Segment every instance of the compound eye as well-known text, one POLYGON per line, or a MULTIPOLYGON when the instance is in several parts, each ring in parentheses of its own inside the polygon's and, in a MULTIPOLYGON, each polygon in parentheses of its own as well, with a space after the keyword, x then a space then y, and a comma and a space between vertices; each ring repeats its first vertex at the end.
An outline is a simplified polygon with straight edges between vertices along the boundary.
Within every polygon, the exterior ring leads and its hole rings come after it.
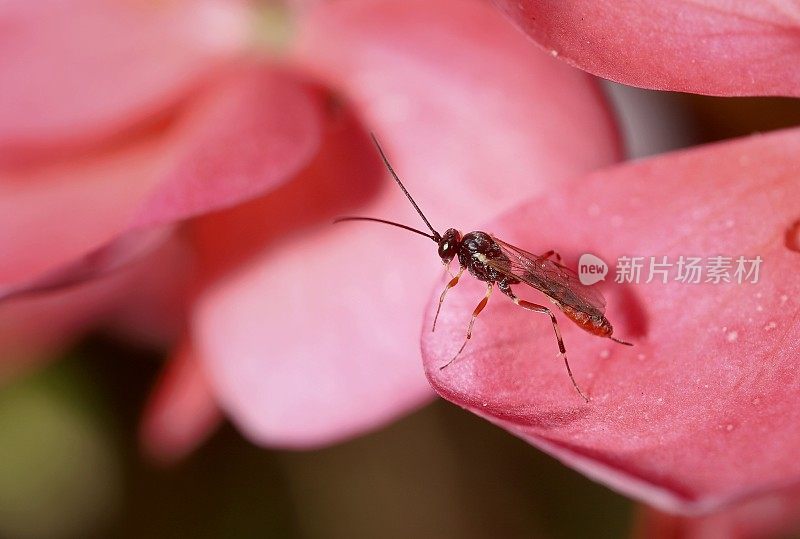
POLYGON ((443 236, 438 246, 438 255, 446 262, 448 262, 454 258, 459 247, 460 234, 454 229, 448 229, 443 236))
POLYGON ((448 262, 453 258, 454 254, 454 244, 449 241, 445 241, 439 245, 438 252, 439 256, 443 259, 448 262))

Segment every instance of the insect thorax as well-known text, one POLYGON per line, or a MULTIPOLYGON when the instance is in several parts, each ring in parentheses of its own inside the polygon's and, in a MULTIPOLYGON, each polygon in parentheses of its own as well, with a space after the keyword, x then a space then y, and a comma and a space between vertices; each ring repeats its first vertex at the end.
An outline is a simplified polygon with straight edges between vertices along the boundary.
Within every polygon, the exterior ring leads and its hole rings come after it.
POLYGON ((504 276, 486 264, 487 260, 507 260, 500 247, 488 234, 478 231, 474 231, 463 236, 458 254, 460 265, 467 268, 470 273, 476 278, 483 281, 492 282, 501 280, 504 276))

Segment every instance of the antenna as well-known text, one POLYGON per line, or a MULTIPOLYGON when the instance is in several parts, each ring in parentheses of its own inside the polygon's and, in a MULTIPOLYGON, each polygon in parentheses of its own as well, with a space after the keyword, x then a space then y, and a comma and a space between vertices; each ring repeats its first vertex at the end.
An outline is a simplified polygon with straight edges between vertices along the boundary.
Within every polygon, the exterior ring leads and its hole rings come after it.
POLYGON ((404 229, 421 235, 431 239, 438 243, 438 240, 434 236, 417 229, 398 223, 381 219, 371 217, 349 216, 337 218, 333 222, 334 224, 345 221, 372 221, 390 225, 404 229))
POLYGON ((431 231, 433 234, 432 239, 437 242, 441 239, 441 235, 434 229, 401 181, 389 162, 385 154, 374 133, 370 131, 370 135, 379 152, 382 159, 386 167, 403 192, 409 200, 426 225, 431 231))

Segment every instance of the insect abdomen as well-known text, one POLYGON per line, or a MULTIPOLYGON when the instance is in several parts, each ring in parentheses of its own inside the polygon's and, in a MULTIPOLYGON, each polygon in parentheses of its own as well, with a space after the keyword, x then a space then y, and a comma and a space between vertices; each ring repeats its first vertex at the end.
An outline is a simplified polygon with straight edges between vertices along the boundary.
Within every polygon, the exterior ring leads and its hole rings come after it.
POLYGON ((613 328, 608 320, 602 315, 592 315, 565 305, 559 305, 564 314, 580 327, 586 331, 597 336, 606 337, 610 336, 613 332, 613 328))

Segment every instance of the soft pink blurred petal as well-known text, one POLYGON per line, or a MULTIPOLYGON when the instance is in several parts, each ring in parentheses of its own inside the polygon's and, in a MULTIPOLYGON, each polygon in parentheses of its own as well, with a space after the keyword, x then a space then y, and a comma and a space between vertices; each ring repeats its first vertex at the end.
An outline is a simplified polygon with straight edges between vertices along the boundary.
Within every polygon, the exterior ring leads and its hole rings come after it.
MULTIPOLYGON (((518 190, 518 185, 504 177, 506 167, 526 176, 529 191, 539 190, 577 171, 589 170, 616 157, 616 136, 599 89, 591 79, 551 59, 514 32, 508 23, 481 3, 470 0, 423 1, 349 0, 322 6, 299 27, 294 54, 297 63, 339 91, 359 109, 366 123, 384 138, 396 137, 404 142, 393 147, 393 159, 408 161, 403 175, 423 182, 428 178, 435 179, 448 190, 477 190, 463 195, 465 201, 477 196, 503 198, 518 190), (460 139, 449 140, 456 131, 460 139), (532 148, 545 143, 547 148, 532 148), (497 162, 503 169, 492 168, 497 162)), ((432 200, 446 201, 443 194, 432 200)))
POLYGON ((666 514, 651 508, 643 507, 637 522, 634 537, 645 539, 762 539, 777 537, 793 537, 800 529, 800 493, 796 488, 791 491, 771 494, 740 503, 722 511, 699 517, 690 517, 666 514))
POLYGON ((157 189, 149 195, 137 212, 134 221, 136 226, 169 222, 232 206, 263 194, 289 179, 312 160, 318 146, 322 104, 318 90, 287 72, 267 65, 244 68, 238 75, 223 81, 199 103, 193 114, 188 115, 178 130, 174 159, 161 178, 157 189))
MULTIPOLYGON (((177 122, 161 131, 153 131, 117 148, 44 167, 25 168, 0 178, 0 252, 4 252, 4 263, 0 268, 0 281, 5 294, 44 284, 50 289, 59 282, 74 282, 78 273, 88 277, 119 265, 117 257, 130 258, 130 249, 109 247, 107 243, 128 231, 178 220, 229 206, 264 193, 288 179, 314 156, 318 142, 320 103, 316 90, 267 66, 247 67, 210 87, 177 122), (97 249, 115 256, 96 257, 80 262, 76 260, 97 249)), ((140 249, 138 243, 128 242, 126 247, 140 249)))
POLYGON ((800 7, 793 0, 775 0, 768 2, 733 2, 726 0, 665 0, 659 1, 613 0, 494 0, 495 4, 543 47, 568 63, 602 77, 633 86, 714 95, 775 95, 800 96, 800 71, 797 67, 797 59, 800 54, 800 7))
POLYGON ((247 5, 237 0, 178 0, 166 2, 139 0, 112 2, 101 0, 51 0, 41 1, 13 0, 0 6, 0 111, 0 163, 19 159, 21 154, 41 147, 71 145, 92 142, 137 123, 148 121, 182 99, 185 93, 210 77, 224 62, 242 51, 249 31, 247 5))
POLYGON ((186 323, 199 272, 195 253, 179 228, 151 257, 141 261, 134 269, 134 284, 113 306, 103 319, 103 328, 114 332, 117 336, 148 346, 166 348, 175 344, 186 332, 186 323))
MULTIPOLYGON (((8 299, 0 304, 0 381, 50 358, 78 338, 86 330, 101 324, 122 326, 123 313, 132 314, 134 305, 140 305, 155 290, 165 291, 168 284, 172 285, 185 265, 175 263, 180 257, 180 243, 173 237, 165 237, 162 242, 141 258, 107 277, 45 294, 34 294, 8 299)), ((152 309, 155 302, 151 301, 146 321, 137 318, 137 336, 155 324, 160 324, 159 330, 163 333, 177 305, 159 305, 159 310, 152 309)), ((161 301, 166 301, 175 295, 165 294, 161 301)))
POLYGON ((76 260, 33 279, 23 287, 16 286, 0 287, 0 300, 4 301, 10 298, 32 292, 37 294, 81 283, 116 271, 145 256, 162 243, 172 231, 169 227, 156 227, 151 229, 130 231, 113 241, 85 254, 76 260))
MULTIPOLYGON (((513 31, 491 7, 468 1, 420 2, 358 2, 327 5, 305 24, 297 53, 304 65, 343 93, 344 105, 332 101, 334 119, 322 156, 304 176, 266 197, 251 221, 241 221, 237 232, 216 232, 227 244, 268 235, 264 250, 255 261, 208 292, 195 319, 194 334, 222 407, 251 439, 263 444, 299 447, 320 446, 383 424, 428 399, 431 394, 417 363, 420 317, 429 285, 444 273, 429 240, 377 225, 353 223, 331 226, 331 217, 344 214, 374 215, 420 226, 420 220, 382 167, 376 151, 362 129, 374 129, 398 171, 435 226, 473 222, 574 175, 617 159, 618 151, 615 130, 594 84, 587 77, 550 59, 513 31), (367 125, 359 128, 349 117, 349 101, 367 125)), ((214 231, 211 225, 202 241, 210 241, 214 231)))
MULTIPOLYGON (((461 358, 444 372, 439 370, 460 345, 471 311, 483 294, 484 286, 471 280, 448 295, 436 334, 423 331, 423 352, 428 378, 442 396, 496 423, 601 482, 648 503, 672 511, 704 511, 766 490, 800 482, 797 392, 800 380, 796 366, 800 336, 800 280, 796 278, 800 254, 790 247, 787 231, 799 214, 800 130, 791 130, 673 154, 596 173, 582 182, 556 188, 546 197, 532 199, 484 229, 535 252, 558 249, 572 265, 580 253, 592 253, 613 264, 620 255, 665 256, 673 262, 680 256, 760 256, 764 259, 758 284, 683 284, 678 282, 623 285, 603 284, 616 336, 635 342, 633 349, 591 336, 561 316, 563 334, 575 376, 593 400, 585 405, 570 385, 547 317, 523 311, 498 294, 478 321, 473 338, 461 358)), ((540 293, 517 286, 522 297, 550 304, 540 293)), ((439 293, 438 286, 430 297, 428 324, 439 293)))
POLYGON ((158 462, 168 464, 179 460, 191 452, 209 436, 220 423, 222 416, 216 404, 205 376, 202 365, 191 346, 185 342, 178 347, 173 356, 168 362, 151 396, 143 416, 140 428, 140 438, 143 451, 151 458, 158 462))
MULTIPOLYGON (((88 326, 107 310, 109 305, 120 298, 122 285, 119 279, 97 281, 82 287, 33 298, 18 298, 0 304, 0 383, 51 358, 58 349, 69 344, 88 326)), ((125 286, 129 283, 123 279, 125 286)))

